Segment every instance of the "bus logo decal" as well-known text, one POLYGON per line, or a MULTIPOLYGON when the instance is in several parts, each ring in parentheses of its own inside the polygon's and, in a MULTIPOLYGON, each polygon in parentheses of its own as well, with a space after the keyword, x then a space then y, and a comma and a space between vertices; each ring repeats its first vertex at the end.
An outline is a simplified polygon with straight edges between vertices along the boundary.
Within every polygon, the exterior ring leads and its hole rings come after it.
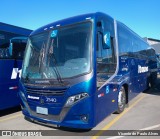
POLYGON ((40 99, 40 103, 43 104, 44 104, 44 99, 40 99))
POLYGON ((19 79, 21 76, 22 69, 18 70, 18 68, 13 68, 12 72, 11 79, 17 79, 17 75, 19 74, 19 79))
POLYGON ((32 96, 28 95, 29 100, 30 99, 39 100, 41 98, 34 96, 32 96))
POLYGON ((138 66, 138 73, 143 73, 148 72, 148 67, 143 67, 139 65, 138 66))

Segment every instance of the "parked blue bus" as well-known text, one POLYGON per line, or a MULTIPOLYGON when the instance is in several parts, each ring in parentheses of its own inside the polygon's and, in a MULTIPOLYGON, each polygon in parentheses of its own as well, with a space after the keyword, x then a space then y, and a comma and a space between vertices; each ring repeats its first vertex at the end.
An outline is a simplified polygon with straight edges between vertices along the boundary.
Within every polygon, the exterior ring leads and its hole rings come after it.
POLYGON ((18 86, 19 78, 21 71, 22 62, 25 46, 26 48, 27 37, 31 32, 31 30, 26 29, 10 25, 3 23, 0 22, 0 72, 0 110, 2 110, 13 107, 17 106, 20 104, 20 100, 17 93, 18 93, 18 86))
POLYGON ((141 92, 145 90, 153 83, 152 78, 156 79, 156 61, 155 50, 153 49, 135 33, 122 23, 103 13, 99 13, 87 14, 73 17, 48 24, 32 32, 28 40, 22 70, 22 74, 20 82, 20 90, 19 95, 21 98, 22 111, 25 117, 42 123, 74 128, 91 129, 104 119, 105 117, 114 112, 122 113, 127 103, 134 97, 141 92))

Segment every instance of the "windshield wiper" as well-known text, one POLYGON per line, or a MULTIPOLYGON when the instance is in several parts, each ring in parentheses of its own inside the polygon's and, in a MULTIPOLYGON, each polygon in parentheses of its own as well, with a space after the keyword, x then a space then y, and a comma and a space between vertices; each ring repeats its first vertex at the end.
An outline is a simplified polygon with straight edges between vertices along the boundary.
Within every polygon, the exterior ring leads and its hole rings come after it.
POLYGON ((26 83, 27 82, 30 80, 29 75, 30 77, 30 73, 27 73, 27 74, 24 79, 26 83))
MULTIPOLYGON (((62 84, 63 86, 64 84, 64 83, 59 72, 57 68, 57 63, 54 53, 49 53, 49 58, 48 63, 50 60, 50 58, 54 60, 52 60, 54 64, 54 67, 53 68, 55 73, 57 77, 58 82, 62 84)), ((48 65, 49 67, 49 64, 48 65)))
POLYGON ((45 51, 45 43, 43 41, 42 47, 40 51, 39 60, 39 73, 42 71, 44 59, 45 51))

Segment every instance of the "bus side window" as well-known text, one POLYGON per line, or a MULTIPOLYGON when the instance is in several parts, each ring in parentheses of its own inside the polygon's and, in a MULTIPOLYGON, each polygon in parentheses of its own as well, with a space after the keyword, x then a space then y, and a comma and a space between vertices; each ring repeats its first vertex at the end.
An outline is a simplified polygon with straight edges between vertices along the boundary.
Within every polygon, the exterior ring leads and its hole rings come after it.
POLYGON ((103 39, 102 41, 103 37, 103 34, 100 32, 98 32, 97 35, 97 52, 96 50, 97 54, 97 58, 102 58, 102 50, 103 52, 102 48, 103 49, 102 45, 103 47, 103 39))
POLYGON ((103 33, 99 32, 98 31, 97 38, 97 52, 96 50, 97 56, 97 64, 98 68, 97 66, 98 70, 97 68, 98 71, 100 67, 101 72, 113 72, 115 69, 115 58, 114 49, 113 40, 113 36, 111 39, 111 48, 107 49, 104 49, 103 44, 103 33))
POLYGON ((0 48, 0 59, 9 59, 10 57, 9 51, 8 48, 0 48))

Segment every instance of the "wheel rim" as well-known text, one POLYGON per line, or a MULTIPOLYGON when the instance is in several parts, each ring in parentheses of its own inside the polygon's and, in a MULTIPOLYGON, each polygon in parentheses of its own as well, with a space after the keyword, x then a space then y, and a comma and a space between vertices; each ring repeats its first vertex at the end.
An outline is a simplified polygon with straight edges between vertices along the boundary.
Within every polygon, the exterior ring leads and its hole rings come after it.
POLYGON ((151 88, 151 83, 149 81, 149 85, 148 83, 149 88, 151 88))
POLYGON ((123 111, 124 108, 126 103, 126 98, 125 94, 124 89, 121 89, 118 96, 118 106, 121 111, 123 111))

